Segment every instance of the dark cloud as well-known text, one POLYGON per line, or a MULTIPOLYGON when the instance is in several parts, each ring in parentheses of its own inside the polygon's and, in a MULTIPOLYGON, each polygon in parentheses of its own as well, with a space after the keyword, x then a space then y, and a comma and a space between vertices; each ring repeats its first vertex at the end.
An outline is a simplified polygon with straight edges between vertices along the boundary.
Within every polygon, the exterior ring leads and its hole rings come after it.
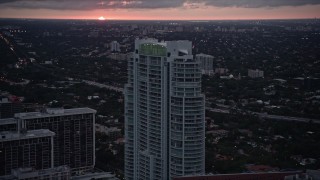
POLYGON ((119 8, 119 9, 128 8, 174 8, 182 6, 186 0, 0 0, 0 7, 26 8, 35 9, 41 8, 46 9, 56 9, 61 10, 65 9, 76 10, 103 9, 110 9, 119 8))
POLYGON ((126 8, 128 9, 133 8, 150 8, 148 9, 157 8, 175 8, 179 7, 190 8, 199 8, 201 3, 207 6, 226 7, 238 7, 253 8, 270 7, 293 6, 311 5, 320 4, 320 0, 0 0, 0 8, 10 7, 13 8, 22 8, 37 9, 41 8, 45 9, 70 10, 79 10, 102 9, 113 9, 117 8, 121 9, 126 8))
POLYGON ((320 4, 320 0, 206 0, 205 3, 207 5, 211 5, 219 7, 239 7, 252 8, 271 7, 291 6, 295 6, 312 5, 320 4))

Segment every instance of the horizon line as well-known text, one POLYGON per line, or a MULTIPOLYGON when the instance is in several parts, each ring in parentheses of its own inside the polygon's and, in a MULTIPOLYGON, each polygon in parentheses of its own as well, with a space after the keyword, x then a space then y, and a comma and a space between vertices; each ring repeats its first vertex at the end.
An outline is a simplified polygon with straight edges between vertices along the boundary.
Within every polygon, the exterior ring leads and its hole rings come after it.
POLYGON ((197 22, 197 21, 201 22, 210 21, 255 21, 282 20, 318 20, 318 17, 308 18, 267 18, 247 19, 121 19, 107 18, 104 20, 100 20, 97 18, 90 18, 86 19, 82 18, 16 18, 4 17, 0 17, 0 20, 8 19, 17 20, 70 20, 89 21, 98 21, 102 22, 115 21, 193 21, 197 22))

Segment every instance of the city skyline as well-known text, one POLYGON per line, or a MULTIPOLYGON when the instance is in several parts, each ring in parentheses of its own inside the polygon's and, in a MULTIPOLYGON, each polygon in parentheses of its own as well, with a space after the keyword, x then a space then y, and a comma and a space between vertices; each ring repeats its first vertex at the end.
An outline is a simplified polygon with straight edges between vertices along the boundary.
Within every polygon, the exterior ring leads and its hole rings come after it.
MULTIPOLYGON (((320 172, 320 130, 320 19, 272 20, 192 20, 188 21, 164 20, 119 20, 109 21, 107 16, 99 13, 99 20, 0 19, 0 162, 0 179, 21 179, 30 180, 50 177, 66 179, 150 180, 227 179, 267 179, 288 180, 296 177, 319 178, 320 172)), ((105 6, 96 0, 83 1, 53 0, 34 0, 33 10, 38 13, 39 3, 58 2, 50 11, 69 12, 95 12, 94 6, 81 10, 86 2, 94 2, 98 6, 105 6), (67 2, 72 2, 78 6, 71 11, 67 2)), ((171 4, 161 4, 164 0, 145 8, 140 4, 130 9, 120 8, 116 10, 104 9, 100 11, 162 12, 164 18, 177 16, 166 12, 177 12, 185 0, 172 0, 171 4)), ((0 5, 0 15, 4 14, 1 8, 4 1, 16 6, 31 7, 26 2, 31 0, 1 0, 0 5)), ((267 2, 270 10, 275 9, 279 11, 288 6, 287 1, 267 2)), ((264 3, 243 7, 240 2, 249 0, 239 0, 237 7, 253 11, 266 8, 264 3)), ((290 8, 299 9, 303 0, 292 1, 290 8)), ((184 8, 186 12, 210 11, 207 0, 208 9, 184 8)), ((238 9, 227 4, 220 4, 220 8, 238 9)), ((317 7, 316 3, 309 2, 310 6, 317 7)), ((232 2, 226 0, 221 3, 232 2)))
POLYGON ((97 0, 90 1, 86 0, 74 1, 76 0, 68 0, 64 1, 58 0, 46 0, 42 1, 30 0, 17 0, 9 1, 5 0, 0 3, 0 18, 23 18, 46 19, 81 19, 120 20, 234 20, 257 19, 301 19, 316 18, 320 16, 320 2, 315 0, 306 0, 302 1, 296 0, 264 1, 260 0, 256 1, 240 1, 230 0, 226 1, 216 0, 178 0, 172 1, 166 0, 159 2, 152 0, 139 0, 119 1, 109 0, 105 1, 97 0))

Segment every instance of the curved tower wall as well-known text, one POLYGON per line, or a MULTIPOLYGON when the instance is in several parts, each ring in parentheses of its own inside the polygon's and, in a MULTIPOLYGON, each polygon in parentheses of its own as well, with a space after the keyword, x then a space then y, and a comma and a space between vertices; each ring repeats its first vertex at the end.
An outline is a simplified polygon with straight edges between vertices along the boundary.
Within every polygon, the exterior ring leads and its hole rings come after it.
POLYGON ((125 135, 126 139, 125 152, 125 175, 126 179, 171 179, 172 177, 179 176, 197 174, 204 174, 204 98, 201 92, 201 74, 199 64, 193 59, 191 42, 187 41, 178 41, 164 42, 160 43, 154 39, 144 39, 135 41, 135 51, 133 56, 128 63, 128 83, 125 88, 125 135))

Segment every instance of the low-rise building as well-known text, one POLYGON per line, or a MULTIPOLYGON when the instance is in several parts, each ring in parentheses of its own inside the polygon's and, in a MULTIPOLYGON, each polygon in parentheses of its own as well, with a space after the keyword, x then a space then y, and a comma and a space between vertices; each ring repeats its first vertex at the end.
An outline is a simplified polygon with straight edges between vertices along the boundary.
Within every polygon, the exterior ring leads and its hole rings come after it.
POLYGON ((254 70, 250 69, 248 71, 248 77, 253 78, 263 78, 264 76, 264 71, 262 71, 258 69, 254 70))
POLYGON ((297 173, 293 175, 289 175, 284 178, 284 180, 320 180, 320 170, 307 170, 306 173, 300 174, 302 173, 297 173))
POLYGON ((105 126, 98 124, 96 124, 95 127, 97 132, 99 132, 109 136, 110 139, 114 141, 115 140, 121 136, 121 129, 119 129, 116 127, 111 127, 109 128, 105 126))
POLYGON ((226 68, 215 68, 214 73, 220 75, 224 75, 228 73, 230 71, 226 68))

